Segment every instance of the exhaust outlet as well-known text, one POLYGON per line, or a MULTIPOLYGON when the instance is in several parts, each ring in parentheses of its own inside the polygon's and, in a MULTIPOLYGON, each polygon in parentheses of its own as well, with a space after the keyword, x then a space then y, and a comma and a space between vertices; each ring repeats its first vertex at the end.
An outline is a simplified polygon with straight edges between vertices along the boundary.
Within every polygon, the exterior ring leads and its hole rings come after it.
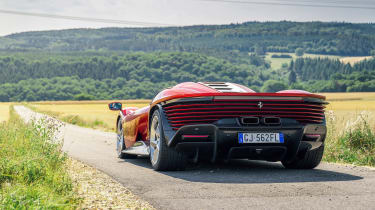
POLYGON ((267 125, 277 125, 281 124, 281 119, 278 117, 264 117, 263 119, 263 123, 267 125))
POLYGON ((258 125, 259 123, 259 118, 257 117, 242 117, 241 119, 241 123, 244 125, 258 125))

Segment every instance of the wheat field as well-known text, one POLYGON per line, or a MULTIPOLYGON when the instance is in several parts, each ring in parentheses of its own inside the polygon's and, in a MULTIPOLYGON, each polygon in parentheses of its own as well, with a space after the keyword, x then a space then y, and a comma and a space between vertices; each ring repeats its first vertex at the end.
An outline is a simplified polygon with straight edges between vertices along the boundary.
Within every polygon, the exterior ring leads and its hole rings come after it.
MULTIPOLYGON (((104 123, 104 127, 110 129, 108 130, 114 131, 116 126, 116 118, 119 112, 115 111, 108 110, 108 103, 112 102, 114 101, 58 101, 56 102, 38 102, 30 104, 38 111, 41 111, 47 114, 53 115, 61 119, 68 116, 79 116, 81 119, 90 123, 91 122, 99 121, 104 123)), ((146 106, 150 103, 150 100, 126 100, 117 102, 122 102, 124 107, 136 107, 140 108, 146 106)))
POLYGON ((344 63, 350 63, 352 65, 358 62, 362 61, 366 59, 370 59, 373 57, 371 56, 359 56, 357 57, 346 57, 340 58, 340 61, 344 63))
POLYGON ((368 118, 371 125, 375 130, 375 119, 374 121, 375 113, 375 93, 373 92, 364 93, 322 93, 326 96, 329 103, 326 108, 326 115, 333 116, 335 120, 336 126, 342 127, 344 128, 353 122, 358 120, 359 117, 364 117, 368 118))

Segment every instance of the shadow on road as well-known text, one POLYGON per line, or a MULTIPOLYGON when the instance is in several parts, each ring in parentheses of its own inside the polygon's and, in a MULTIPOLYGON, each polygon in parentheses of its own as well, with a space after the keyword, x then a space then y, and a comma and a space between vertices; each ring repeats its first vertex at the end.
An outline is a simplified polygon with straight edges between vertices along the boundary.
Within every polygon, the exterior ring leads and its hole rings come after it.
MULTIPOLYGON (((319 169, 309 170, 294 170, 286 169, 279 163, 274 163, 262 161, 236 160, 232 160, 227 163, 214 163, 214 164, 205 162, 195 165, 191 165, 184 171, 158 172, 165 175, 184 180, 194 182, 219 183, 281 183, 314 182, 343 181, 350 181, 364 179, 362 177, 340 172, 319 169)), ((137 158, 139 159, 126 160, 126 162, 142 167, 147 168, 151 170, 151 164, 147 158, 137 158)))

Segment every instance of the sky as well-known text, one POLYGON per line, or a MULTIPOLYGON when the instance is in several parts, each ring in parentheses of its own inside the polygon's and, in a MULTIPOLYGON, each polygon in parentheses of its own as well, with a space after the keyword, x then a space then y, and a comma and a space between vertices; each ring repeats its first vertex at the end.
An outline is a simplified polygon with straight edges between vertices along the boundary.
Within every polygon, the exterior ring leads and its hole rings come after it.
POLYGON ((59 29, 82 28, 123 27, 166 26, 179 26, 203 24, 219 24, 240 23, 248 21, 278 21, 282 20, 299 21, 327 21, 375 23, 375 0, 0 0, 0 36, 21 32, 59 29), (71 20, 51 17, 51 15, 63 16, 71 18, 81 17, 90 19, 96 19, 95 21, 81 20, 71 20), (25 15, 12 14, 14 12, 49 15, 49 18, 25 15))

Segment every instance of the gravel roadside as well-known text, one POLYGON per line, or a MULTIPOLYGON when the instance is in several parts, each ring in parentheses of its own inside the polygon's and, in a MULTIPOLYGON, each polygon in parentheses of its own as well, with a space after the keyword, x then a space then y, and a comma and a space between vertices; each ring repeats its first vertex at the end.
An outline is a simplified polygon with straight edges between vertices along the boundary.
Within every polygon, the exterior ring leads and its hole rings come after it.
POLYGON ((86 165, 79 161, 73 159, 69 159, 68 164, 68 170, 75 186, 75 188, 78 192, 79 195, 83 200, 82 204, 80 208, 83 209, 154 209, 150 204, 142 200, 138 197, 133 194, 114 179, 102 172, 90 166, 86 165))

